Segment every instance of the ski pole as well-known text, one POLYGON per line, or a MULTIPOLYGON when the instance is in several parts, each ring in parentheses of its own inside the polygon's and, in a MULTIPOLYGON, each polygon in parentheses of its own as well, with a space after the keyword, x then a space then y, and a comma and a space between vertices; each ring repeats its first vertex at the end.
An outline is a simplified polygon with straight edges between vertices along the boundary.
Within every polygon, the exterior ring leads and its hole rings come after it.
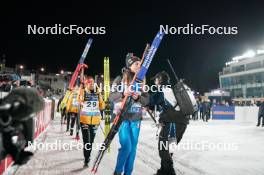
POLYGON ((101 122, 99 125, 101 130, 103 134, 104 136, 105 134, 101 125, 101 122))
POLYGON ((174 76, 177 81, 178 83, 179 81, 179 80, 176 74, 172 65, 171 64, 170 60, 168 58, 167 61, 171 70, 172 71, 174 76))
POLYGON ((146 109, 146 110, 150 116, 152 120, 153 120, 156 125, 157 123, 157 122, 155 118, 149 110, 150 109, 146 109))

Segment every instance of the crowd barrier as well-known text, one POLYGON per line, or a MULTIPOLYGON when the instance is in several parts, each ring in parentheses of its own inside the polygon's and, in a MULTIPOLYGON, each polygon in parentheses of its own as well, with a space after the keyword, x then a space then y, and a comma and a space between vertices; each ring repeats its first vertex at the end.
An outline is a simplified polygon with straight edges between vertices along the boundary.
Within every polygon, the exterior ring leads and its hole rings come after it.
POLYGON ((214 106, 212 109, 212 119, 215 120, 235 120, 235 107, 233 106, 214 106))
MULTIPOLYGON (((46 100, 45 98, 45 105, 44 110, 36 114, 35 120, 35 124, 34 139, 35 139, 46 129, 50 122, 54 117, 55 103, 50 100, 46 100)), ((2 174, 11 166, 12 162, 12 159, 9 155, 7 158, 3 159, 0 163, 0 175, 2 174)))
POLYGON ((257 123, 258 117, 258 115, 259 107, 255 106, 247 106, 243 107, 239 106, 235 108, 236 121, 239 122, 252 122, 257 123))
POLYGON ((215 120, 233 120, 237 122, 254 122, 256 123, 258 118, 258 114, 259 108, 256 106, 218 106, 214 106, 212 109, 212 119, 215 120))

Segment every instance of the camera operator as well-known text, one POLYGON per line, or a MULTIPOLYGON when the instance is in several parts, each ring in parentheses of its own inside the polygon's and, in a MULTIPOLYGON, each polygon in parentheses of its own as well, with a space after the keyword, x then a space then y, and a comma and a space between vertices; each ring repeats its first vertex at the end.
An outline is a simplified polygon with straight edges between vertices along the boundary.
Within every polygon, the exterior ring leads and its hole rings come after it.
POLYGON ((44 101, 38 94, 36 90, 32 88, 16 88, 8 94, 5 98, 0 101, 0 160, 4 159, 7 155, 11 155, 13 159, 15 164, 21 165, 27 162, 33 154, 33 153, 23 150, 28 146, 28 142, 33 141, 34 131, 34 120, 32 114, 38 112, 43 109, 44 105, 44 101))

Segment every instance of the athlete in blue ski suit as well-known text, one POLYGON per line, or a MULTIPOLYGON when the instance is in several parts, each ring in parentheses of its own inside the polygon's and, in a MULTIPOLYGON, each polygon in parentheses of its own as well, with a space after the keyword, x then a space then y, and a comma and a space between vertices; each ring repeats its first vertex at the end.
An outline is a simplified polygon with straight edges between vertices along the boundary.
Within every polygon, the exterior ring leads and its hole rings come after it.
MULTIPOLYGON (((139 135, 140 131, 140 127, 142 118, 142 107, 148 104, 149 97, 148 93, 140 92, 141 93, 136 92, 132 92, 129 90, 124 90, 121 92, 111 92, 109 99, 114 105, 115 103, 114 114, 118 114, 120 109, 120 105, 122 100, 125 95, 129 94, 132 98, 132 104, 125 114, 121 125, 119 129, 119 140, 121 147, 119 150, 115 170, 114 175, 120 175, 124 172, 125 175, 131 175, 133 170, 134 161, 136 156, 136 152, 139 135)), ((128 53, 126 59, 126 67, 123 71, 123 77, 120 76, 116 78, 113 84, 118 85, 122 84, 122 88, 123 87, 130 84, 132 80, 134 75, 140 68, 140 59, 131 53, 128 53)))

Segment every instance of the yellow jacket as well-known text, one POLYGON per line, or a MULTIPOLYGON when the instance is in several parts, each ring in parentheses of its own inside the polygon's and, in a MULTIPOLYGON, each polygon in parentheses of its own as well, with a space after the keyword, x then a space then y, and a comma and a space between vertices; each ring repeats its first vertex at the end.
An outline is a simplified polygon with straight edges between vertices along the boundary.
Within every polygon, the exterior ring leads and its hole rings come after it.
POLYGON ((102 96, 100 93, 92 92, 86 89, 82 89, 80 92, 80 99, 82 106, 81 105, 80 118, 80 122, 84 124, 95 125, 99 125, 101 120, 101 110, 104 110, 105 106, 102 96))
POLYGON ((80 90, 78 89, 74 89, 70 95, 69 96, 67 103, 66 112, 77 113, 79 112, 80 100, 80 90))

